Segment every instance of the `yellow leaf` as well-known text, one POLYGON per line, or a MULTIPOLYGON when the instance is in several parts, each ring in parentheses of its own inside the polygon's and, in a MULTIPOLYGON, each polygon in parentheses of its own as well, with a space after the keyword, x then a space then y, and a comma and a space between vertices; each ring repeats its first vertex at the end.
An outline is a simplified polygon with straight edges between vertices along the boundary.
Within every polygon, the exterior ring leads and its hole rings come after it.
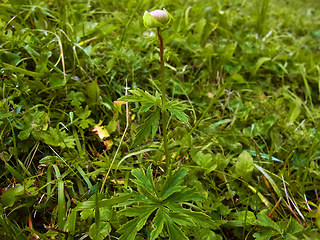
POLYGON ((98 123, 100 124, 95 125, 93 129, 91 130, 92 132, 97 134, 101 140, 103 140, 108 137, 110 136, 109 132, 106 130, 104 126, 101 126, 101 125, 103 121, 103 120, 98 123))
POLYGON ((122 177, 121 179, 117 179, 117 181, 113 180, 111 180, 109 181, 115 184, 117 183, 120 184, 124 184, 125 182, 125 181, 122 177))
POLYGON ((120 106, 126 104, 126 102, 124 101, 114 101, 114 105, 115 104, 120 106))
POLYGON ((110 138, 110 140, 107 140, 103 141, 104 145, 106 146, 107 150, 110 150, 113 144, 113 142, 110 138))

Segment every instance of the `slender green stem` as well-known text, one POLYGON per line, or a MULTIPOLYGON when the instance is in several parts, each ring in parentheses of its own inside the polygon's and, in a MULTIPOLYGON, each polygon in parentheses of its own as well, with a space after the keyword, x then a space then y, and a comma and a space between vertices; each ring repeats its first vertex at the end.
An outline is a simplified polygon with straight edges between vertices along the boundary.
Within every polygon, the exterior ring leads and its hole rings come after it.
POLYGON ((167 137, 167 121, 166 102, 166 85, 165 81, 164 62, 163 53, 164 49, 163 45, 163 41, 160 28, 157 28, 158 37, 160 44, 160 55, 161 75, 161 80, 162 100, 162 122, 163 140, 164 148, 166 163, 167 172, 169 173, 170 171, 171 160, 169 155, 167 137))

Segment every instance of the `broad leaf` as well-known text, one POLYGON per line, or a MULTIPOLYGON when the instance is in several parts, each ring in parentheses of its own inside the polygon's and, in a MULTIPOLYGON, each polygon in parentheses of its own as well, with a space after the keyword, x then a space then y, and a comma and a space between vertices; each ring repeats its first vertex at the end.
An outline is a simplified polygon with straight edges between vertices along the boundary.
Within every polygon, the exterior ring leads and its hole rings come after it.
POLYGON ((235 170, 236 176, 241 177, 242 177, 246 180, 249 180, 251 177, 254 167, 253 159, 251 155, 251 154, 246 151, 243 151, 238 157, 237 161, 235 165, 235 170))
POLYGON ((269 231, 265 230, 262 230, 264 231, 260 231, 259 233, 254 233, 253 236, 256 240, 268 240, 277 235, 278 235, 277 232, 268 230, 269 231))
POLYGON ((23 194, 25 190, 23 186, 21 185, 17 185, 16 187, 10 188, 3 193, 1 197, 1 202, 5 207, 9 207, 13 206, 13 205, 16 200, 18 196, 23 194))
POLYGON ((281 233, 281 230, 278 224, 277 224, 268 217, 267 215, 263 214, 260 213, 258 216, 258 223, 260 226, 269 227, 275 230, 279 233, 281 233))
POLYGON ((98 135, 101 140, 104 140, 110 136, 109 132, 107 130, 104 126, 101 126, 101 125, 103 121, 102 119, 98 124, 94 126, 94 127, 91 131, 96 134, 98 135))
POLYGON ((90 100, 94 103, 97 102, 100 96, 100 90, 99 86, 97 82, 97 80, 95 80, 87 84, 86 89, 87 95, 88 95, 90 100))
POLYGON ((111 226, 109 222, 101 221, 99 224, 99 229, 100 230, 96 231, 96 223, 94 223, 90 226, 89 231, 89 236, 92 238, 90 239, 101 240, 106 239, 106 238, 109 234, 111 230, 111 226))
POLYGON ((74 140, 73 136, 69 136, 66 132, 67 131, 60 131, 59 128, 54 128, 50 127, 48 132, 42 134, 43 139, 45 143, 52 146, 57 147, 66 148, 64 147, 70 148, 74 148, 75 142, 75 138, 74 140))

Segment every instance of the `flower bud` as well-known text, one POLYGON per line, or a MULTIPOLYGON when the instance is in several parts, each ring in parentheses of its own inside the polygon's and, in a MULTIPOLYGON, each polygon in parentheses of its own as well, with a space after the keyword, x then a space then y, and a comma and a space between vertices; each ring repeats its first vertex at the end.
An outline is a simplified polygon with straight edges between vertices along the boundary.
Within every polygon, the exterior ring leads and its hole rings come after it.
POLYGON ((172 17, 165 9, 163 10, 156 10, 149 12, 145 11, 144 15, 143 16, 144 25, 148 28, 155 28, 159 27, 163 29, 167 27, 170 22, 172 18, 172 17))

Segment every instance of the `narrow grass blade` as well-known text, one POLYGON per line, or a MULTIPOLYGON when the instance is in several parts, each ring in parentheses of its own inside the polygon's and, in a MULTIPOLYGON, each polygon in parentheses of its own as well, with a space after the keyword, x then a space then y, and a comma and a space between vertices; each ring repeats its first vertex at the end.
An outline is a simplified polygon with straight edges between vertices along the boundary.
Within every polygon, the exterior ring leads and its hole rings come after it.
POLYGON ((58 180, 58 228, 59 230, 63 230, 64 228, 66 216, 66 204, 64 190, 64 181, 62 180, 58 180))
POLYGON ((83 170, 79 165, 77 168, 76 168, 86 183, 89 189, 93 188, 92 187, 92 185, 89 179, 83 170))
POLYGON ((280 190, 274 181, 271 177, 263 168, 256 164, 253 165, 266 177, 266 178, 271 184, 271 185, 278 196, 280 198, 282 198, 282 195, 280 190))
MULTIPOLYGON (((112 206, 117 204, 120 203, 124 202, 129 199, 134 195, 130 193, 131 194, 129 194, 119 197, 111 199, 106 199, 100 200, 98 201, 98 205, 100 208, 103 207, 112 206)), ((96 204, 95 201, 90 200, 90 201, 81 202, 77 204, 76 210, 94 209, 96 204)))

